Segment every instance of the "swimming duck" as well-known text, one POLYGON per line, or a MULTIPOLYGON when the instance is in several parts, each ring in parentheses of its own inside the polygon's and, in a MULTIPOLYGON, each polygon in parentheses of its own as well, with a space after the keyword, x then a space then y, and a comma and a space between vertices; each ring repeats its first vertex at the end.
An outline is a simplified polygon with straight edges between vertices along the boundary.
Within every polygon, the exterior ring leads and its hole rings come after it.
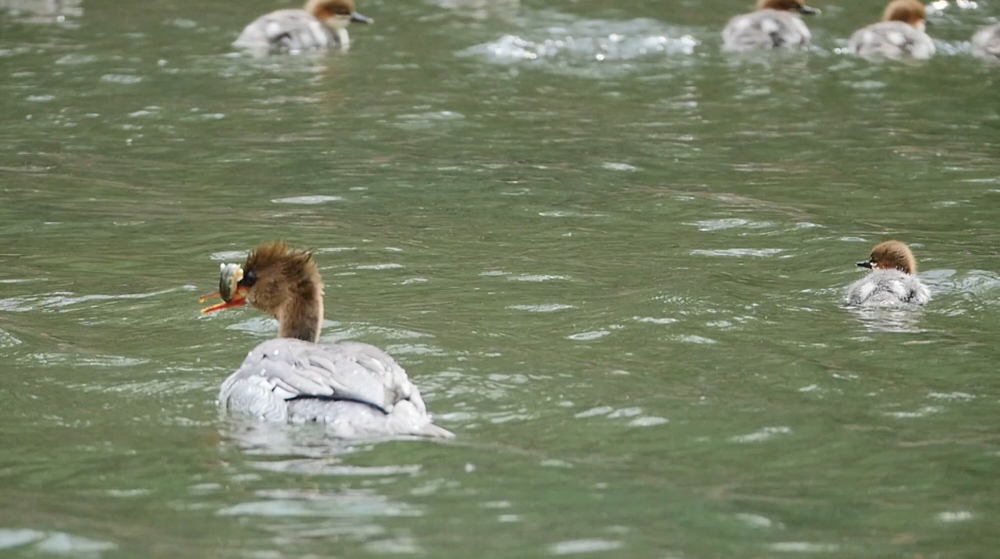
POLYGON ((915 259, 910 249, 904 243, 894 240, 889 240, 878 244, 872 249, 869 260, 857 262, 857 266, 868 268, 872 270, 866 277, 851 284, 847 290, 846 301, 849 305, 889 307, 911 305, 923 305, 931 299, 930 291, 916 276, 917 268, 915 259))
POLYGON ((281 241, 260 244, 242 266, 235 264, 221 264, 220 291, 201 298, 221 297, 224 302, 201 310, 203 314, 248 304, 278 319, 279 338, 263 342, 250 351, 240 367, 222 383, 218 402, 229 413, 248 415, 271 422, 324 422, 331 434, 344 438, 398 436, 452 438, 454 434, 433 424, 418 390, 401 367, 386 353, 371 345, 353 342, 330 344, 318 344, 323 318, 323 284, 318 269, 309 252, 291 250, 281 241))
POLYGON ((971 39, 972 53, 976 56, 995 59, 1000 58, 1000 23, 985 27, 977 31, 971 39))
POLYGON ((350 43, 346 27, 352 22, 371 24, 373 20, 355 12, 354 0, 308 0, 303 9, 299 10, 291 9, 278 10, 262 16, 247 26, 232 45, 236 47, 256 51, 298 51, 316 49, 336 48, 347 49, 350 43))
POLYGON ((802 0, 758 0, 757 11, 733 17, 723 30, 723 49, 731 51, 747 51, 780 48, 800 48, 808 45, 812 37, 808 29, 798 14, 819 14, 820 10, 806 6, 802 0))
POLYGON ((933 40, 924 32, 927 23, 924 5, 917 0, 895 0, 887 6, 881 22, 867 26, 855 32, 849 40, 849 49, 853 54, 867 58, 912 59, 916 60, 929 59, 935 54, 936 50, 933 40))

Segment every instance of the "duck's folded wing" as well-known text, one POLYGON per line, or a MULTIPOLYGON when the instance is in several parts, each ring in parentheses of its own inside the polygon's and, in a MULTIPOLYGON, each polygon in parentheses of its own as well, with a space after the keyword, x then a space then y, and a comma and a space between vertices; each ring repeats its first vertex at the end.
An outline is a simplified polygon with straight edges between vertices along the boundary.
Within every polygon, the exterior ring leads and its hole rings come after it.
POLYGON ((426 409, 417 389, 409 380, 405 372, 388 354, 370 345, 358 343, 323 345, 288 339, 276 339, 262 344, 249 353, 241 368, 227 380, 225 384, 233 384, 241 380, 252 380, 256 386, 269 387, 273 394, 284 400, 311 398, 358 401, 390 413, 395 405, 402 400, 409 400, 423 413, 426 409))
POLYGON ((234 44, 238 46, 253 47, 261 47, 265 46, 293 50, 321 48, 329 46, 334 39, 332 32, 313 16, 307 12, 300 10, 280 10, 260 17, 248 26, 234 44))

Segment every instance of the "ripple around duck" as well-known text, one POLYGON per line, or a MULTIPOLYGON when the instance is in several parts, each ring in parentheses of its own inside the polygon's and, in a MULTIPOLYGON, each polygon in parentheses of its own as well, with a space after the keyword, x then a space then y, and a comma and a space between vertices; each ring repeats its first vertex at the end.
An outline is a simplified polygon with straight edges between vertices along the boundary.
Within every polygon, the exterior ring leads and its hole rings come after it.
POLYGON ((98 556, 104 552, 118 548, 115 543, 94 540, 61 532, 44 532, 28 529, 8 529, 0 528, 0 550, 20 548, 30 546, 35 554, 58 555, 70 557, 93 557, 98 556))
POLYGON ((971 270, 960 273, 956 270, 946 269, 937 269, 920 272, 920 277, 928 286, 934 295, 963 295, 977 299, 981 299, 990 292, 1000 289, 1000 279, 992 272, 977 270, 971 270))
POLYGON ((564 15, 551 12, 543 12, 531 17, 545 27, 524 30, 522 35, 507 34, 493 41, 471 47, 460 52, 459 56, 478 58, 491 63, 508 65, 525 64, 550 72, 602 78, 633 70, 632 66, 621 62, 636 62, 648 59, 657 59, 665 55, 691 55, 699 42, 689 34, 651 19, 637 19, 622 21, 583 19, 572 19, 564 15))

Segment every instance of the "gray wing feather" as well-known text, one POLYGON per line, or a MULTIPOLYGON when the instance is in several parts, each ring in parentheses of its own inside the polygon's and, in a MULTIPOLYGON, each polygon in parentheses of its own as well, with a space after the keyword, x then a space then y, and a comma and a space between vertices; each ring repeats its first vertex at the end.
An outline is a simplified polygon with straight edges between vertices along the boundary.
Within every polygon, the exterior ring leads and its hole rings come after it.
POLYGON ((932 57, 936 50, 932 39, 925 33, 905 23, 894 21, 890 21, 870 25, 855 32, 849 40, 849 50, 855 54, 866 58, 915 59, 926 59, 932 57))
POLYGON ((846 295, 846 301, 848 305, 863 306, 895 307, 911 305, 921 305, 927 303, 931 297, 930 291, 918 278, 896 270, 877 270, 870 273, 864 278, 855 282, 848 287, 846 295))
POLYGON ((275 49, 302 50, 328 48, 337 44, 336 34, 312 15, 304 10, 279 10, 262 16, 247 26, 233 44, 238 47, 252 49, 275 49))
POLYGON ((808 28, 798 16, 774 10, 762 10, 733 17, 723 30, 724 49, 732 51, 743 51, 776 48, 796 48, 808 45, 811 38, 808 28))
POLYGON ((398 402, 409 399, 423 414, 426 409, 417 389, 409 380, 404 370, 386 353, 373 346, 357 343, 322 345, 290 339, 275 339, 261 344, 248 354, 241 367, 223 384, 219 398, 225 403, 240 380, 261 379, 254 386, 263 386, 262 381, 284 400, 307 398, 350 400, 365 403, 389 414, 398 402))

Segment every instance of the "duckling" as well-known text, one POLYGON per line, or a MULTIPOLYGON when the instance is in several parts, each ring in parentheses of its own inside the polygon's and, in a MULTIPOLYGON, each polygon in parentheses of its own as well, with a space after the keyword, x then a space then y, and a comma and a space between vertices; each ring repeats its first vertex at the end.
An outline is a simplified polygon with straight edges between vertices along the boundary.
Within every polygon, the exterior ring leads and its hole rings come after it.
POLYGON ((973 55, 984 58, 1000 59, 1000 22, 983 28, 977 31, 973 36, 971 40, 972 51, 973 55))
POLYGON ((882 21, 865 27, 855 32, 850 39, 848 49, 855 55, 867 58, 877 58, 922 60, 931 58, 936 52, 934 42, 924 31, 927 24, 925 8, 918 0, 894 0, 885 9, 882 21))
POLYGON ((354 0, 308 0, 303 10, 287 9, 275 11, 260 17, 247 26, 233 44, 234 47, 261 52, 283 52, 335 48, 348 49, 350 41, 346 28, 352 22, 370 24, 373 20, 360 14, 355 11, 354 0))
POLYGON ((795 49, 808 46, 811 39, 811 35, 808 28, 798 15, 820 14, 820 10, 805 5, 803 0, 758 0, 757 11, 733 17, 727 24, 722 33, 724 51, 748 51, 781 48, 795 49))
POLYGON ((260 244, 242 266, 235 264, 221 265, 220 290, 201 299, 219 296, 224 302, 201 310, 207 313, 249 304, 277 319, 279 324, 278 338, 261 343, 249 353, 239 368, 222 383, 218 402, 225 411, 273 422, 324 423, 331 435, 344 438, 408 436, 451 439, 453 434, 433 423, 418 389, 408 378, 406 372, 386 352, 367 344, 354 342, 318 344, 323 317, 323 284, 317 267, 309 252, 293 250, 280 241, 260 244))
POLYGON ((857 306, 893 307, 913 305, 923 305, 931 299, 930 291, 916 276, 917 268, 915 259, 909 247, 900 241, 890 240, 878 244, 872 249, 869 260, 857 262, 857 266, 873 270, 864 278, 855 282, 848 287, 846 297, 847 304, 857 306))

